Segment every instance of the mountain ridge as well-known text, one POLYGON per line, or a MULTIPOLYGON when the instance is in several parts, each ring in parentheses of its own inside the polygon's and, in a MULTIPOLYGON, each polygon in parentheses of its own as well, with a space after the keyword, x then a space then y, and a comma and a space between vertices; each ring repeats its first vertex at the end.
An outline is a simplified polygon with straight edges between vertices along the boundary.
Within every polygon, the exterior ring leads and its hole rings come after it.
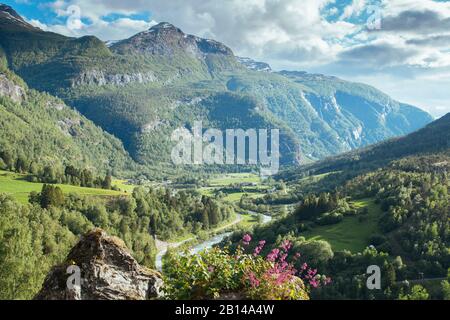
POLYGON ((192 125, 195 119, 223 129, 229 126, 246 129, 251 122, 255 127, 281 128, 284 139, 284 164, 297 163, 299 148, 303 162, 316 160, 414 131, 432 121, 431 116, 417 108, 396 101, 369 86, 348 82, 338 78, 290 72, 263 72, 248 69, 228 47, 218 42, 186 34, 174 25, 164 22, 129 38, 107 45, 95 37, 70 38, 38 30, 24 30, 18 35, 0 27, 0 44, 10 68, 24 79, 30 87, 56 95, 122 141, 134 159, 144 164, 164 163, 169 166, 170 142, 167 137, 176 127, 192 125), (226 112, 230 97, 237 108, 230 114, 226 112), (158 123, 159 130, 147 130, 142 128, 152 128, 158 123), (222 110, 214 115, 210 110, 218 110, 222 110))
POLYGON ((338 172, 351 173, 352 176, 359 172, 364 172, 383 168, 396 161, 413 157, 424 157, 430 160, 435 156, 437 160, 441 154, 445 159, 445 155, 450 149, 450 112, 424 127, 407 135, 386 140, 370 146, 332 157, 296 169, 292 168, 280 173, 280 178, 287 180, 295 180, 306 175, 325 174, 338 172))
POLYGON ((114 51, 123 52, 129 50, 134 50, 140 53, 146 53, 164 55, 173 55, 176 49, 189 52, 198 57, 209 54, 218 54, 234 56, 232 50, 219 42, 213 40, 200 38, 196 36, 185 34, 182 30, 167 22, 162 22, 147 30, 139 33, 127 39, 116 42, 110 48, 114 51))

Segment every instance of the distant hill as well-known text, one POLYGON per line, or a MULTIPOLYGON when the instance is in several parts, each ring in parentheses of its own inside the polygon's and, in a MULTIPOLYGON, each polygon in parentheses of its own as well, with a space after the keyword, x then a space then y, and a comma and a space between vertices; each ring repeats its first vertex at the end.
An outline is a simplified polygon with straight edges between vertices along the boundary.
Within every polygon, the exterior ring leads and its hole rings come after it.
POLYGON ((450 113, 431 123, 425 127, 406 136, 395 138, 358 150, 346 153, 309 165, 304 166, 300 168, 293 168, 281 173, 280 177, 289 180, 294 180, 305 175, 314 174, 319 174, 340 171, 356 174, 355 173, 361 170, 366 171, 378 168, 384 167, 394 160, 399 160, 408 157, 414 156, 418 157, 423 156, 428 156, 433 157, 441 153, 448 153, 450 150, 450 113))

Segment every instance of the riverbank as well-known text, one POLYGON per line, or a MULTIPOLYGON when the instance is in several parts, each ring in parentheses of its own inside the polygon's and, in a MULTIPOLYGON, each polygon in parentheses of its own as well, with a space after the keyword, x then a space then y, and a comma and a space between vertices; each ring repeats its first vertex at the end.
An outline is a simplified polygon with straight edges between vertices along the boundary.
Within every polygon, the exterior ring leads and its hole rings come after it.
MULTIPOLYGON (((228 236, 232 234, 232 232, 219 233, 220 231, 225 230, 241 222, 243 218, 241 214, 237 214, 236 220, 228 224, 215 229, 212 233, 217 234, 210 238, 195 245, 191 248, 189 250, 191 254, 196 254, 206 249, 208 249, 219 243, 228 236)), ((157 270, 162 271, 162 261, 164 256, 169 248, 177 248, 188 242, 192 241, 197 239, 197 237, 193 237, 177 243, 170 243, 157 240, 156 246, 161 248, 156 257, 155 266, 157 270)), ((272 216, 262 215, 263 219, 262 224, 268 223, 272 220, 272 216)), ((249 214, 258 214, 253 212, 249 212, 249 214)))

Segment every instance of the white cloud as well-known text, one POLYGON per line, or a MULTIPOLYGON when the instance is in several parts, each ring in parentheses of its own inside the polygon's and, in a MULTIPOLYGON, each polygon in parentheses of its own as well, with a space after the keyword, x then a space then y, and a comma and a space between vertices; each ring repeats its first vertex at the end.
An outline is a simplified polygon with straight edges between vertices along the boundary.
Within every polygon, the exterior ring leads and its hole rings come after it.
POLYGON ((352 16, 361 14, 366 7, 367 3, 366 4, 366 0, 353 0, 351 4, 346 7, 345 8, 343 13, 340 18, 342 20, 352 17, 352 16))

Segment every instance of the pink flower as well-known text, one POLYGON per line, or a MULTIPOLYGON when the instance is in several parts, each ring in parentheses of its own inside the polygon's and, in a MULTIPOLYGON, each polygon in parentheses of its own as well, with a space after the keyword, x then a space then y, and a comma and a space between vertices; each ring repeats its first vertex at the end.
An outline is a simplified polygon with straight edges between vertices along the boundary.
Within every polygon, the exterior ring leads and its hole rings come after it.
POLYGON ((313 288, 317 288, 319 284, 318 283, 316 279, 311 279, 313 280, 310 280, 309 284, 310 282, 310 284, 313 288))
POLYGON ((249 282, 250 280, 250 285, 254 288, 259 286, 260 285, 260 281, 258 280, 253 272, 249 272, 251 273, 248 276, 249 282))
POLYGON ((292 246, 292 243, 288 240, 284 240, 280 247, 286 252, 289 251, 292 246))
POLYGON ((250 235, 249 234, 245 234, 242 239, 242 240, 244 244, 245 245, 249 245, 249 244, 252 239, 250 235))
POLYGON ((253 254, 254 256, 258 256, 261 252, 266 242, 267 241, 261 240, 263 241, 259 241, 259 243, 257 247, 255 249, 253 254))
POLYGON ((274 262, 278 257, 280 250, 278 249, 274 249, 268 254, 267 259, 269 261, 274 262))

